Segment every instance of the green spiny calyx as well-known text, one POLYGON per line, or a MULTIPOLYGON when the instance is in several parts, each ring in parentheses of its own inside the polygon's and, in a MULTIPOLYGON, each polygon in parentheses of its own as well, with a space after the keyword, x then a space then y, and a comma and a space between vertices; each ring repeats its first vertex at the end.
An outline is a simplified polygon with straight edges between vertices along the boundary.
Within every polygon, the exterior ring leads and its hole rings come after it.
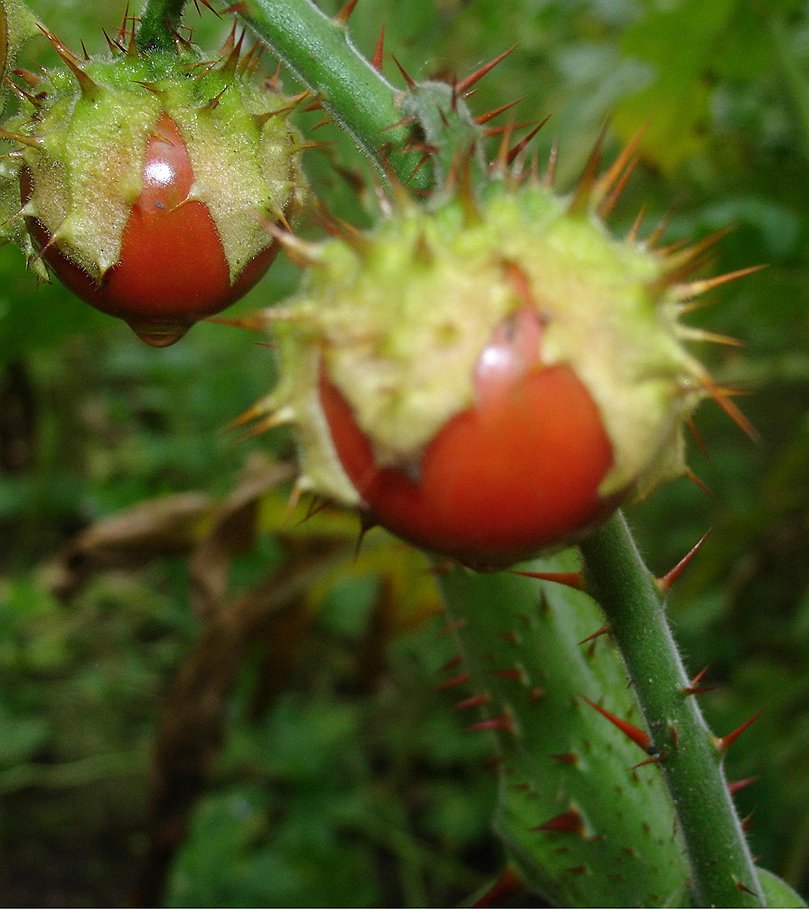
POLYGON ((271 412, 267 423, 293 422, 300 436, 301 487, 365 510, 380 523, 425 548, 452 555, 479 567, 503 565, 576 539, 628 496, 642 496, 661 482, 685 471, 682 426, 699 400, 709 394, 731 407, 682 342, 692 333, 677 321, 684 302, 705 287, 688 279, 704 244, 667 253, 637 239, 634 229, 625 240, 611 237, 598 213, 609 207, 630 163, 627 152, 600 178, 590 173, 571 196, 559 196, 540 178, 518 179, 503 159, 478 191, 473 191, 464 164, 426 207, 402 198, 374 230, 364 235, 336 222, 329 225, 334 237, 315 247, 276 230, 291 253, 311 264, 303 290, 290 306, 264 313, 279 343, 281 382, 274 392, 249 413, 271 412), (469 426, 495 426, 499 428, 476 435, 469 426))
POLYGON ((122 316, 149 342, 162 345, 176 339, 194 321, 231 303, 251 286, 271 263, 278 246, 261 226, 262 219, 287 224, 303 185, 297 159, 300 143, 286 117, 291 101, 253 79, 255 54, 241 55, 242 45, 232 33, 219 64, 206 63, 194 47, 184 42, 170 51, 139 52, 133 37, 127 45, 123 27, 118 41, 110 39, 111 54, 89 59, 79 58, 43 28, 66 67, 41 74, 19 71, 20 112, 4 123, 2 137, 20 145, 4 181, 4 210, 9 212, 21 185, 24 221, 14 219, 8 224, 42 270, 42 260, 77 293, 101 309, 122 316), (176 276, 184 268, 189 275, 186 288, 176 276), (147 272, 156 277, 147 287, 139 287, 147 272))

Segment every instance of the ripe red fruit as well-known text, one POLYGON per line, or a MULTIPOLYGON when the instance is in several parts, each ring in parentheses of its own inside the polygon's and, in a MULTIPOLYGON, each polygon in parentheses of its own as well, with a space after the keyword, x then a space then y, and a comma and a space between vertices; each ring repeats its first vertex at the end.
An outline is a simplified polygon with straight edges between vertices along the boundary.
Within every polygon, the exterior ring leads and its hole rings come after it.
POLYGON ((516 312, 496 329, 477 362, 474 378, 475 404, 449 420, 430 442, 417 464, 406 466, 378 466, 371 444, 358 425, 351 408, 336 387, 321 373, 320 398, 339 460, 374 519, 401 537, 430 551, 446 553, 478 567, 506 565, 578 535, 613 510, 620 496, 599 497, 599 486, 613 462, 612 448, 596 406, 584 385, 568 365, 543 365, 539 353, 543 326, 535 310, 527 307, 516 312))
MULTIPOLYGON (((146 146, 142 175, 142 189, 131 210, 122 235, 120 260, 97 281, 67 255, 36 217, 27 217, 28 228, 46 263, 70 290, 87 302, 106 313, 124 318, 143 339, 155 346, 165 346, 177 340, 195 321, 223 310, 246 293, 263 275, 277 254, 277 244, 269 244, 249 261, 232 283, 221 239, 209 210, 205 203, 188 198, 195 178, 185 141, 173 119, 162 113, 146 146)), ((24 167, 21 173, 21 192, 23 205, 32 197, 33 187, 30 171, 24 167)))

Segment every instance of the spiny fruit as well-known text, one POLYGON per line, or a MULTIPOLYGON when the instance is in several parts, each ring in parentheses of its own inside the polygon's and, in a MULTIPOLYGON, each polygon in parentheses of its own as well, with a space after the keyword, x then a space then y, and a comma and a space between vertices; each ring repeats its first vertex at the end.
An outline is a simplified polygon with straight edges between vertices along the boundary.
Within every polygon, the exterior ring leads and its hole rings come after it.
POLYGON ((354 506, 408 541, 479 568, 499 567, 575 541, 628 497, 641 496, 662 481, 685 472, 682 426, 699 400, 710 394, 735 415, 735 409, 682 342, 695 334, 677 321, 686 300, 727 276, 706 283, 688 280, 708 242, 663 251, 637 239, 635 227, 626 240, 611 237, 598 214, 608 208, 632 161, 628 151, 600 179, 591 161, 584 181, 569 198, 557 194, 540 178, 519 179, 505 165, 475 191, 461 178, 425 206, 403 200, 373 231, 363 235, 335 221, 330 226, 334 238, 314 246, 273 229, 290 251, 311 264, 302 293, 291 305, 262 315, 277 339, 281 381, 244 419, 266 415, 261 427, 289 421, 296 426, 301 460, 300 488, 354 506))
POLYGON ((286 120, 291 100, 252 81, 252 55, 241 56, 241 44, 232 32, 219 65, 203 62, 195 48, 183 42, 177 50, 140 53, 133 40, 111 41, 111 55, 87 60, 76 57, 53 35, 46 33, 67 68, 40 74, 18 71, 22 112, 4 128, 2 136, 19 144, 14 171, 6 176, 6 190, 18 178, 23 220, 9 222, 38 264, 43 262, 77 295, 99 309, 122 318, 148 343, 161 347, 176 341, 195 322, 232 304, 260 278, 272 262, 279 246, 259 224, 262 218, 286 224, 303 184, 296 158, 301 144, 286 120))

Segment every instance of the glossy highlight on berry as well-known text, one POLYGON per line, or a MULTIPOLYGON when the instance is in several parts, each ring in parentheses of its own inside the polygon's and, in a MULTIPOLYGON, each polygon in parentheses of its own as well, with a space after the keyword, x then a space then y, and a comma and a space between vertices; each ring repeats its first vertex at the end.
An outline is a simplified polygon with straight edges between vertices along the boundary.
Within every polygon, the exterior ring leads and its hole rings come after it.
MULTIPOLYGON (((245 294, 268 269, 277 252, 277 245, 270 243, 252 259, 231 284, 228 265, 217 228, 206 204, 190 198, 194 175, 186 144, 175 122, 163 112, 146 146, 142 177, 142 189, 131 210, 122 235, 120 260, 96 282, 48 233, 39 220, 29 216, 27 223, 46 263, 72 292, 98 309, 125 319, 139 336, 152 346, 164 347, 178 341, 196 321, 224 309, 245 294)), ((32 193, 30 172, 25 168, 21 176, 22 200, 25 205, 32 193)))

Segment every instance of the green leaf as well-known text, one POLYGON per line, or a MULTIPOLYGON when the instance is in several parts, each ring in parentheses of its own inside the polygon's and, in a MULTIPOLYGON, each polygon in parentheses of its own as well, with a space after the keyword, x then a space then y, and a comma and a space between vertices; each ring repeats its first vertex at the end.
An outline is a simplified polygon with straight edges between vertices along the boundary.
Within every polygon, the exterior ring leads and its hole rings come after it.
POLYGON ((619 134, 627 141, 644 123, 648 127, 642 143, 643 154, 651 158, 664 170, 673 171, 702 147, 705 123, 710 118, 711 66, 735 12, 739 0, 715 0, 709 4, 702 0, 680 0, 661 8, 655 8, 625 32, 621 47, 622 54, 648 66, 648 81, 640 90, 624 99, 615 110, 614 125, 619 134))
POLYGON ((773 873, 765 869, 759 868, 758 872, 761 884, 767 900, 767 906, 773 908, 802 908, 808 905, 791 886, 773 873))

